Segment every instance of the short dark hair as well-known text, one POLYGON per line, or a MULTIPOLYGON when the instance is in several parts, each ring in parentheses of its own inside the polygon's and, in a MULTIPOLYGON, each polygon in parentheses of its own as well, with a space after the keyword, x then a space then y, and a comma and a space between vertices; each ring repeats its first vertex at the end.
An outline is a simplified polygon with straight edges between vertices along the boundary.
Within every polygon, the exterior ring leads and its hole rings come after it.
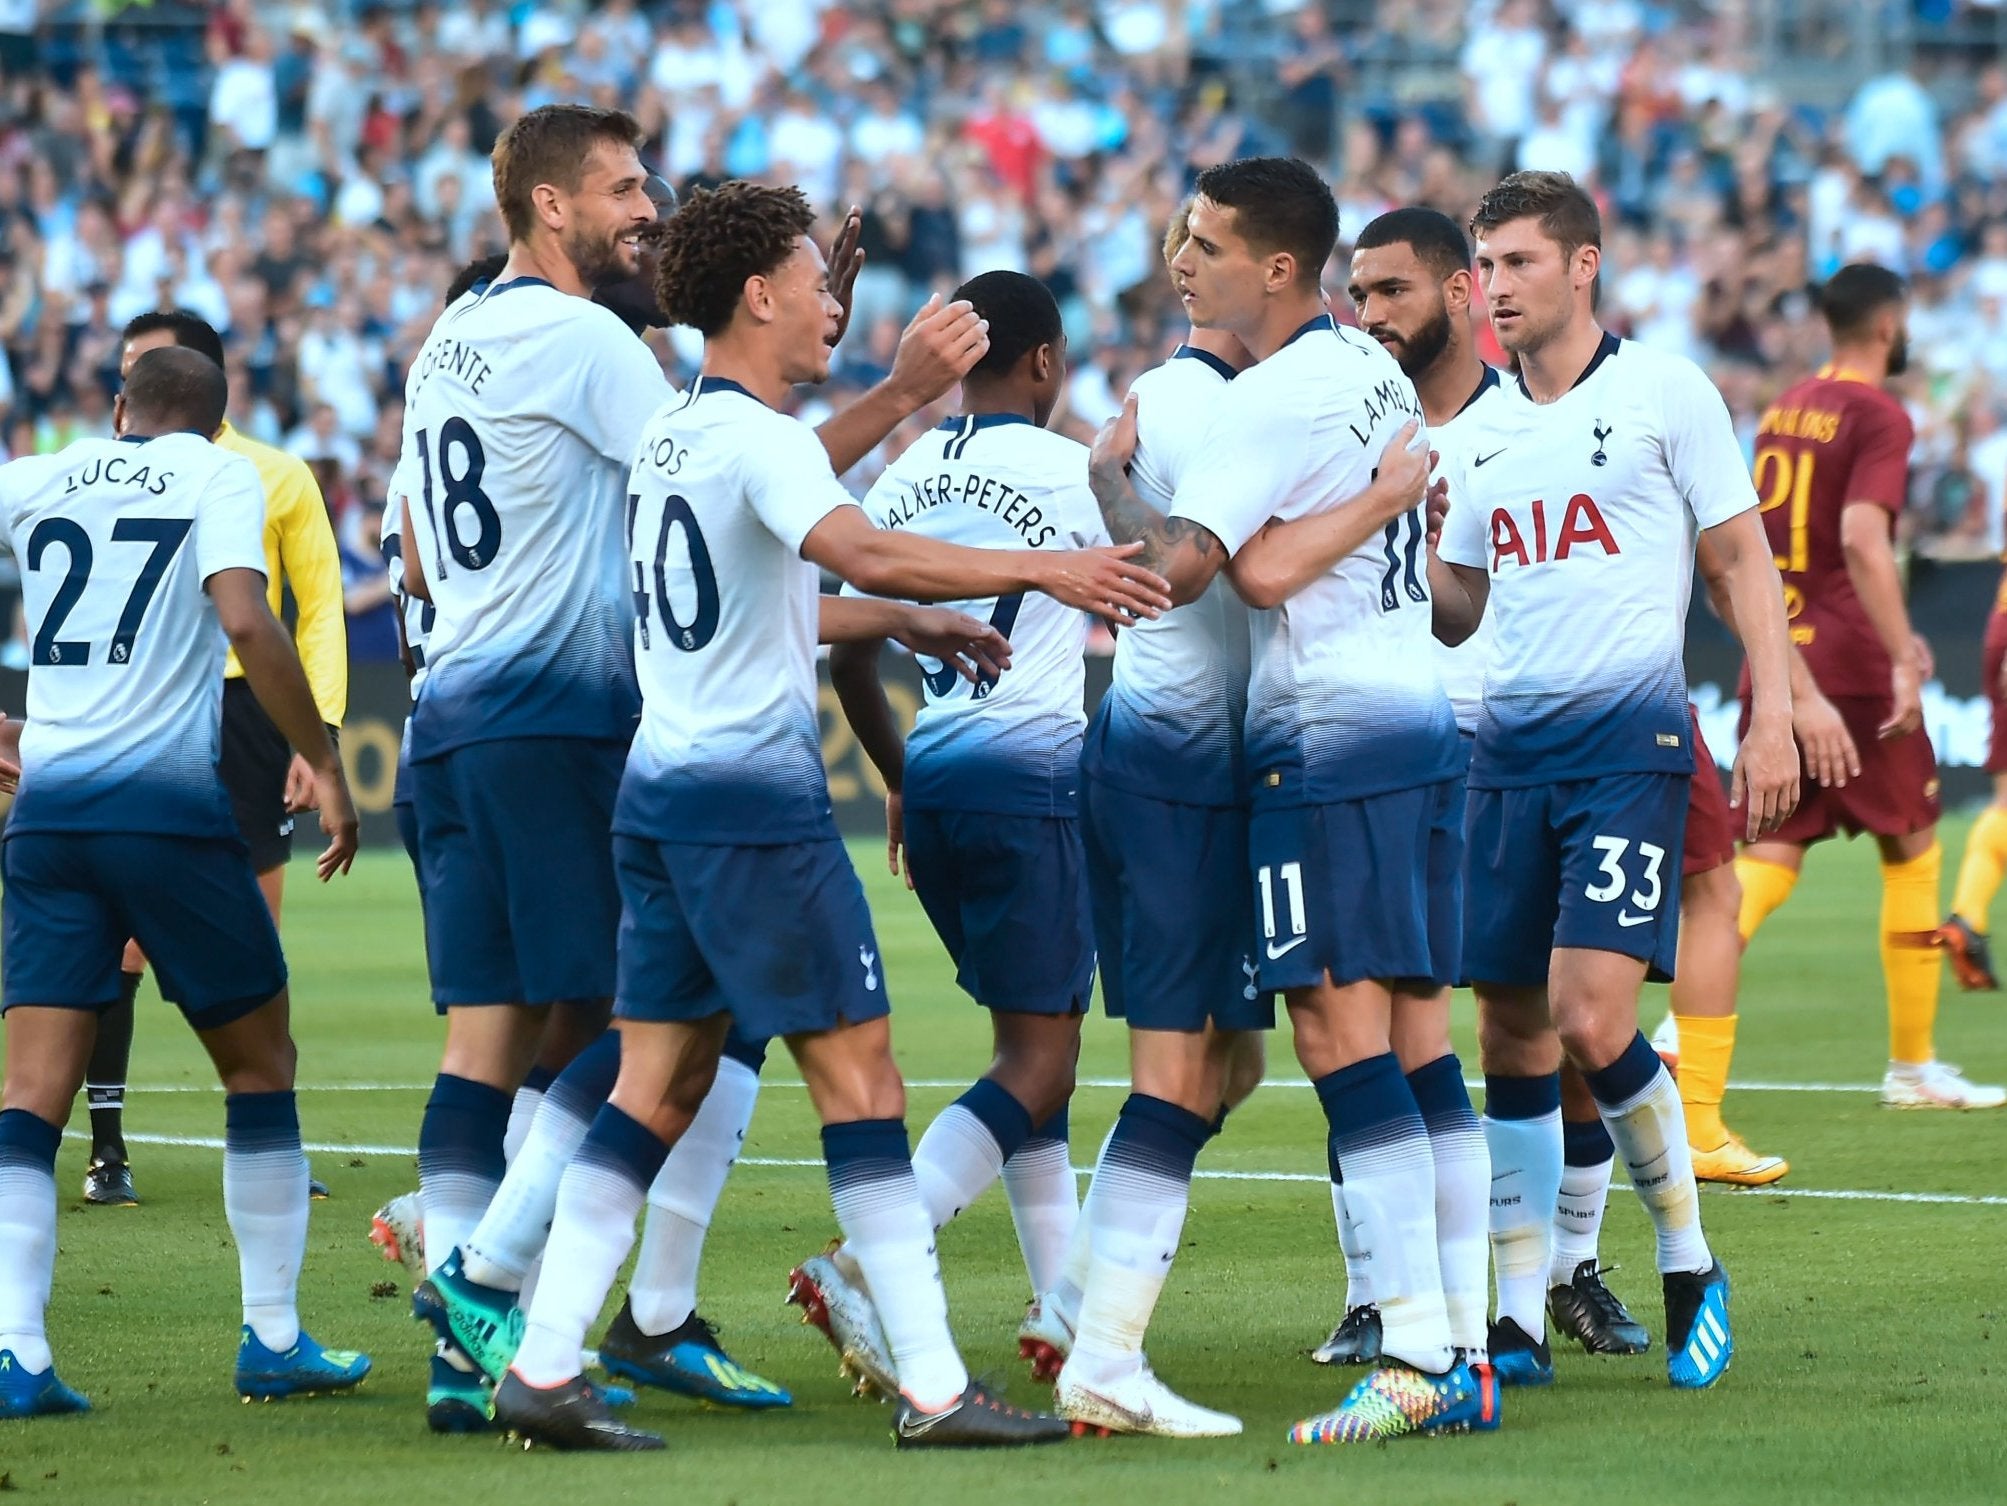
POLYGON ((1249 157, 1215 165, 1200 173, 1194 187, 1194 195, 1235 212, 1234 228, 1258 254, 1288 253, 1296 259, 1299 279, 1317 280, 1337 244, 1340 215, 1328 184, 1311 165, 1293 157, 1249 157))
POLYGON ((1368 250, 1403 244, 1410 246, 1418 259, 1442 280, 1457 272, 1471 270, 1471 246, 1463 230, 1446 214, 1420 205, 1394 209, 1375 218, 1366 225, 1355 241, 1354 250, 1368 250))
POLYGON ((1064 329, 1059 307, 1050 290, 1036 278, 1013 270, 994 270, 970 279, 954 291, 953 300, 967 300, 979 316, 988 321, 989 348, 968 374, 975 377, 1007 375, 1025 355, 1041 345, 1058 342, 1064 329))
POLYGON ((516 119, 498 138, 490 155, 496 200, 512 243, 526 239, 537 222, 532 192, 539 184, 553 184, 569 192, 577 190, 588 155, 600 144, 616 144, 638 149, 645 137, 634 117, 623 111, 597 109, 572 103, 541 106, 516 119))
POLYGON ((212 325, 190 310, 178 308, 140 314, 129 321, 122 330, 121 345, 145 335, 166 331, 173 335, 174 345, 199 352, 220 368, 225 364, 224 348, 220 335, 212 325))
POLYGON ((671 323, 692 326, 707 338, 723 332, 730 323, 749 278, 773 274, 795 250, 797 240, 811 231, 815 216, 800 189, 730 180, 713 189, 699 189, 691 195, 660 231, 661 252, 656 285, 657 302, 671 323))
POLYGON ((448 307, 478 284, 494 281, 508 261, 508 253, 494 253, 471 262, 462 268, 449 285, 444 301, 448 307))
POLYGON ((1538 220, 1541 231, 1560 246, 1565 259, 1585 244, 1601 248, 1601 216, 1591 196, 1567 173, 1550 171, 1521 171, 1508 176, 1483 196, 1469 224, 1472 235, 1481 238, 1502 225, 1530 217, 1538 220))
POLYGON ((1873 263, 1854 263, 1841 267, 1819 290, 1817 304, 1833 337, 1843 338, 1860 334, 1881 310, 1904 303, 1909 293, 1907 281, 1894 271, 1873 263))
POLYGON ((145 352, 134 362, 123 389, 128 425, 149 436, 184 430, 210 437, 221 427, 227 407, 228 381, 222 366, 193 348, 178 345, 145 352))

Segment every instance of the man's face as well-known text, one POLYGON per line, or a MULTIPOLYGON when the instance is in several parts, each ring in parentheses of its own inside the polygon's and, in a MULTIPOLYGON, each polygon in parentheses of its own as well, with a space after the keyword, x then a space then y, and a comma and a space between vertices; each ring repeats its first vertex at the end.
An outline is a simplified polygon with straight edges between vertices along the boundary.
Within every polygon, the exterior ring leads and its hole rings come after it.
POLYGON ((1443 282, 1422 261, 1407 242, 1354 251, 1348 289, 1361 328, 1392 354, 1409 378, 1418 378, 1432 366, 1446 348, 1452 336, 1452 319, 1443 282))
POLYGON ((635 276, 640 269, 639 231, 657 216, 644 187, 646 175, 632 146, 602 141, 588 154, 576 193, 555 190, 566 220, 559 234, 560 247, 585 285, 597 289, 635 276))
POLYGON ((1235 227, 1237 212, 1199 196, 1193 201, 1188 219, 1188 236, 1183 247, 1173 256, 1170 265, 1174 283, 1195 328, 1222 329, 1238 334, 1258 323, 1267 284, 1270 259, 1258 257, 1235 227))
POLYGON ((171 331, 163 329, 137 335, 125 342, 122 352, 120 368, 121 382, 128 376, 133 365, 141 355, 153 350, 171 347, 177 343, 171 331))
POLYGON ((798 236, 794 252, 765 280, 773 329, 777 339, 785 379, 791 383, 822 382, 829 376, 831 350, 842 307, 830 292, 827 268, 822 252, 810 237, 798 236))
MULTIPOLYGON (((1585 268, 1586 248, 1579 248, 1573 256, 1564 256, 1562 246, 1544 231, 1536 218, 1528 217, 1501 224, 1478 238, 1476 249, 1478 275, 1483 284, 1491 321, 1503 350, 1522 355, 1539 351, 1569 326, 1578 298, 1576 274, 1585 268)), ((1585 270, 1593 278, 1592 263, 1585 270)))

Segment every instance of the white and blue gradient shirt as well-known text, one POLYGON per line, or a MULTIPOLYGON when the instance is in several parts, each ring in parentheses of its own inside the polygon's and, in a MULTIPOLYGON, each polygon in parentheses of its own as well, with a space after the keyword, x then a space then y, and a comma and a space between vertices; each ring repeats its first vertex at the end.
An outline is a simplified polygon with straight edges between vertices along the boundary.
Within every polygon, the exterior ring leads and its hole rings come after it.
POLYGON ((1470 412, 1449 478, 1451 509, 1439 551, 1445 561, 1486 570, 1491 581, 1486 616, 1496 620, 1470 774, 1473 788, 1506 788, 1632 772, 1690 773, 1692 766, 1683 648, 1697 531, 1758 506, 1724 402, 1698 366, 1683 357, 1608 336, 1570 392, 1543 406, 1515 394, 1470 412))
MULTIPOLYGON (((1253 613, 1253 662, 1246 719, 1246 758, 1257 806, 1281 807, 1353 800, 1456 777, 1463 753, 1433 662, 1432 607, 1427 583, 1423 510, 1420 504, 1279 607, 1253 613)), ((1308 322, 1274 355, 1241 373, 1223 395, 1201 462, 1181 478, 1173 513, 1204 525, 1234 554, 1271 519, 1290 521, 1325 512, 1368 488, 1387 443, 1422 411, 1413 385, 1381 345, 1323 315, 1308 322)))
POLYGON ((412 757, 423 761, 473 741, 542 736, 627 740, 638 709, 631 655, 631 615, 623 561, 624 482, 643 426, 673 392, 653 355, 611 311, 530 277, 470 291, 441 314, 408 376, 402 457, 415 481, 403 547, 418 549, 436 612, 428 647, 428 677, 413 714, 412 757))
MULTIPOLYGON (((1086 738, 1082 766, 1091 777, 1132 793, 1168 802, 1223 809, 1244 805, 1248 797, 1241 749, 1251 651, 1249 610, 1221 576, 1195 601, 1118 632, 1112 682, 1086 738)), ((1161 512, 1168 512, 1184 475, 1198 465, 1234 368, 1213 354, 1182 345, 1169 361, 1138 376, 1130 390, 1137 397, 1138 446, 1129 471, 1139 498, 1161 512)))
POLYGON ((237 826, 217 772, 226 639, 204 584, 219 571, 244 568, 264 576, 264 490, 252 463, 190 432, 146 440, 84 439, 55 455, 20 459, 0 468, 0 543, 18 560, 31 651, 19 792, 8 823, 11 831, 123 831, 236 839, 237 826))
MULTIPOLYGON (((1075 815, 1084 708, 1084 650, 1089 624, 1087 615, 1037 592, 951 604, 992 624, 1013 646, 1011 667, 974 685, 936 659, 921 657, 925 699, 908 739, 903 797, 906 808, 1052 816, 1075 815)), ((881 529, 904 529, 946 542, 978 548, 1073 550, 1109 542, 1087 479, 1088 450, 1080 444, 1012 414, 953 417, 911 445, 882 474, 863 501, 864 510, 881 529)))
POLYGON ((773 846, 835 835, 820 743, 816 676, 820 571, 800 556, 803 540, 830 512, 856 503, 843 489, 817 436, 805 423, 770 409, 737 383, 706 376, 656 415, 643 434, 630 479, 628 592, 643 713, 627 762, 614 817, 615 832, 662 841, 773 846))
MULTIPOLYGON (((1494 630, 1494 620, 1488 612, 1470 637, 1455 647, 1438 642, 1433 647, 1437 672, 1461 733, 1474 736, 1483 699, 1484 674, 1494 630)), ((1492 404, 1519 400, 1516 388, 1507 389, 1498 371, 1487 366, 1477 388, 1460 410, 1447 421, 1429 430, 1428 442, 1439 458, 1430 480, 1449 474, 1455 467, 1463 437, 1472 430, 1468 415, 1492 404)))
MULTIPOLYGON (((413 672, 408 689, 415 700, 428 673, 428 646, 437 608, 431 603, 410 595, 405 586, 403 558, 407 488, 414 484, 410 467, 402 459, 394 471, 388 489, 380 537, 380 551, 386 563, 392 598, 402 621, 406 648, 410 655, 413 672)), ((409 737, 409 718, 405 730, 409 737)))

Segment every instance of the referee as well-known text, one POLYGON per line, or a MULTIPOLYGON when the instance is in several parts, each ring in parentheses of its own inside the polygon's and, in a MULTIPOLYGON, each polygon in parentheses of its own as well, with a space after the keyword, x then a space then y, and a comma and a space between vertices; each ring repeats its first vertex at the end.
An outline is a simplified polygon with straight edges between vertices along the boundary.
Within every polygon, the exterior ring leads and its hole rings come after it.
MULTIPOLYGON (((297 607, 296 642, 312 693, 332 737, 344 718, 347 692, 347 647, 339 556, 323 497, 313 474, 301 459, 241 434, 226 420, 213 439, 219 447, 251 459, 265 490, 266 507, 263 539, 269 604, 280 614, 283 586, 289 584, 297 607)), ((286 864, 292 852, 293 812, 312 796, 312 773, 256 702, 233 650, 226 661, 219 772, 275 923, 280 917, 286 864)), ((100 1017, 97 1039, 85 1076, 93 1147, 83 1186, 85 1203, 116 1206, 137 1204, 121 1123, 133 1034, 134 1001, 146 961, 136 944, 127 944, 119 1002, 100 1017)), ((176 310, 139 315, 123 328, 122 377, 146 351, 179 344, 225 365, 222 341, 215 329, 193 312, 176 310)), ((326 1197, 326 1188, 315 1181, 313 1195, 326 1197)))

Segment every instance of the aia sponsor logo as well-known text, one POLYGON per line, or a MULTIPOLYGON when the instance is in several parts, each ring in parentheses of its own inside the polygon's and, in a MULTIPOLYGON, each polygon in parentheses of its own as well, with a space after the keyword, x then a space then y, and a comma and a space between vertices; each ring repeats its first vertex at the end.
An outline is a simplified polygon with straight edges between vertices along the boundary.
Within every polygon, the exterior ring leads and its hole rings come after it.
POLYGON ((1507 563, 1521 567, 1565 560, 1573 553, 1593 546, 1610 558, 1622 552, 1594 498, 1580 493, 1570 497, 1562 510, 1557 528, 1551 524, 1547 502, 1535 499, 1523 524, 1508 508, 1495 508, 1490 521, 1491 573, 1497 575, 1507 563))

